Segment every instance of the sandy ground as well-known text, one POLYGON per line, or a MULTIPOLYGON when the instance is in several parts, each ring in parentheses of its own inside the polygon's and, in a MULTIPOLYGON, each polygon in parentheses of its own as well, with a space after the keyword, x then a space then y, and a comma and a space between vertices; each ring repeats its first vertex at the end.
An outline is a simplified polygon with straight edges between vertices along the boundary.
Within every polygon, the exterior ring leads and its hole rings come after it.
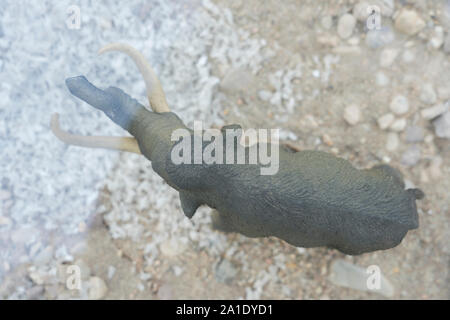
MULTIPOLYGON (((0 226, 0 246, 17 249, 3 260, 0 297, 26 299, 102 298, 107 299, 438 299, 450 299, 450 213, 448 191, 450 187, 450 140, 441 134, 435 121, 448 107, 450 99, 450 27, 450 3, 443 1, 372 1, 382 5, 381 31, 373 35, 360 20, 345 37, 339 18, 346 13, 357 14, 353 6, 360 1, 264 1, 217 1, 213 3, 192 1, 181 10, 192 12, 192 18, 199 10, 215 21, 225 21, 223 25, 208 24, 218 40, 206 37, 204 48, 192 55, 200 74, 203 59, 208 61, 207 81, 190 91, 189 104, 179 107, 184 95, 175 93, 187 84, 167 84, 179 71, 157 65, 171 106, 189 121, 199 118, 215 127, 228 123, 240 123, 245 128, 281 128, 283 140, 302 149, 323 150, 349 160, 357 167, 366 168, 383 161, 401 170, 409 185, 420 187, 427 196, 418 203, 420 228, 409 232, 400 245, 392 249, 355 256, 347 256, 335 250, 323 248, 295 248, 275 238, 251 239, 235 234, 226 234, 213 230, 210 224, 211 209, 202 207, 190 222, 182 213, 176 194, 152 170, 149 162, 137 155, 120 154, 117 161, 98 185, 94 208, 78 225, 78 230, 70 235, 57 229, 47 232, 42 247, 30 252, 33 248, 17 229, 18 222, 7 224, 14 211, 4 211, 0 226), (381 291, 359 290, 366 267, 376 265, 388 283, 381 291), (413 20, 412 29, 421 18, 425 23, 416 34, 406 35, 396 23, 401 10, 412 10, 420 17, 413 20), (66 268, 73 264, 82 267, 82 290, 68 290, 66 268), (342 260, 360 268, 346 277, 336 267, 342 260), (195 103, 195 94, 210 95, 211 112, 195 103), (400 112, 392 101, 399 95, 407 98, 407 108, 400 112), (390 112, 395 119, 384 128, 381 119, 390 112), (345 277, 352 288, 347 288, 335 282, 345 277), (230 51, 222 51, 221 41, 225 41, 230 51), (431 120, 426 113, 441 110, 431 120), (255 58, 242 54, 255 49, 255 58), (202 91, 202 86, 211 87, 210 91, 202 91), (442 42, 438 47, 442 28, 442 42), (390 13, 389 4, 395 4, 390 13)), ((132 89, 133 83, 141 81, 138 75, 129 80, 125 74, 114 75, 125 91, 143 98, 142 86, 132 89)), ((2 184, 3 208, 7 205, 14 182, 4 180, 2 184)), ((136 5, 135 19, 145 21, 147 7, 136 5)), ((118 67, 134 68, 127 60, 118 67)), ((84 153, 98 151, 75 149, 84 153)), ((71 99, 66 91, 62 98, 71 99)))

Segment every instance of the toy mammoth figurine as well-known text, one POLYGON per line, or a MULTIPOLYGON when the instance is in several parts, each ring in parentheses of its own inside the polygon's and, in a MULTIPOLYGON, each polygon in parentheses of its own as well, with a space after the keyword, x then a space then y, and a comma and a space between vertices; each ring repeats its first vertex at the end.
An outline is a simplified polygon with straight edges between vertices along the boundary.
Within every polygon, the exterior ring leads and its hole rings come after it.
MULTIPOLYGON (((280 145, 278 171, 270 176, 261 174, 262 164, 225 164, 200 162, 175 164, 171 156, 183 139, 173 141, 172 134, 178 129, 186 130, 195 141, 194 132, 186 127, 178 116, 169 110, 160 82, 141 54, 131 47, 123 44, 110 44, 99 51, 121 51, 129 55, 136 63, 145 80, 149 101, 154 113, 148 110, 121 90, 114 87, 103 90, 96 88, 82 76, 67 79, 66 83, 71 93, 96 108, 101 110, 118 125, 130 132, 133 137, 86 137, 73 135, 60 129, 56 113, 52 118, 51 127, 56 136, 66 143, 88 147, 98 147, 140 153, 152 162, 152 167, 168 184, 179 192, 182 210, 187 217, 191 218, 199 206, 205 205, 218 210, 213 222, 216 228, 229 232, 238 232, 249 237, 278 237, 295 246, 306 247, 326 246, 351 255, 392 248, 399 244, 408 231, 418 227, 418 217, 415 200, 425 196, 420 189, 405 189, 401 174, 395 169, 387 165, 379 165, 370 169, 358 170, 347 161, 324 152, 308 150, 296 152, 280 145)), ((260 147, 260 143, 245 148, 246 160, 252 148, 260 147)), ((237 146, 223 150, 223 157, 236 150, 237 146)), ((241 127, 235 125, 222 128, 222 132, 226 129, 241 127)), ((208 146, 203 142, 200 146, 204 152, 208 146)))

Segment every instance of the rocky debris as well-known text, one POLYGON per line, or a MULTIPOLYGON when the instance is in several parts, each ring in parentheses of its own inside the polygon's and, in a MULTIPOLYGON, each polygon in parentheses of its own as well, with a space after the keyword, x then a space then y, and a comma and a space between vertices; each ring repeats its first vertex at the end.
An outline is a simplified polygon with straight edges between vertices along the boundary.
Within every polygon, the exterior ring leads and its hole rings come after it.
POLYGON ((108 288, 104 280, 98 277, 92 277, 89 279, 88 286, 88 298, 91 300, 98 300, 103 299, 106 295, 108 291, 108 288))
POLYGON ((391 66, 396 58, 399 52, 399 50, 398 49, 388 48, 384 48, 380 55, 380 66, 384 68, 387 68, 391 66))
POLYGON ((390 105, 390 109, 394 114, 399 115, 405 114, 409 109, 409 105, 408 100, 405 96, 401 95, 396 95, 391 101, 390 105))
POLYGON ((436 120, 432 121, 435 128, 435 135, 441 138, 445 138, 450 139, 450 111, 446 111, 443 115, 439 116, 436 120))
POLYGON ((80 273, 82 281, 83 280, 87 280, 90 278, 91 274, 91 270, 89 266, 84 260, 78 259, 72 264, 79 267, 80 269, 80 273))
POLYGON ((231 283, 234 278, 237 274, 237 270, 235 266, 230 261, 226 259, 222 259, 218 264, 216 267, 215 273, 215 277, 217 281, 228 284, 231 283))
POLYGON ((439 116, 447 111, 448 107, 446 104, 441 103, 441 104, 434 105, 436 106, 426 108, 421 111, 421 116, 425 119, 430 120, 435 118, 439 116))
POLYGON ((158 288, 157 295, 158 299, 163 300, 169 300, 174 299, 173 290, 172 286, 166 283, 162 285, 158 288))
POLYGON ((37 253, 38 254, 34 257, 33 262, 36 265, 44 265, 48 264, 51 260, 53 256, 53 247, 49 245, 50 246, 47 246, 43 249, 37 253))
POLYGON ((244 92, 253 84, 255 80, 253 75, 251 71, 244 68, 238 68, 229 70, 220 83, 220 89, 224 92, 230 94, 234 94, 244 92))
POLYGON ((173 257, 178 255, 182 253, 185 249, 185 245, 176 239, 171 238, 167 240, 162 243, 161 243, 160 247, 159 247, 162 254, 168 257, 173 257))
POLYGON ((406 142, 413 143, 418 142, 422 142, 424 139, 424 134, 422 128, 418 126, 410 126, 406 128, 405 133, 405 138, 406 142))
POLYGON ((390 79, 388 78, 384 72, 380 71, 376 73, 376 79, 375 79, 377 86, 381 87, 385 87, 386 86, 390 83, 390 79))
POLYGON ((404 130, 407 124, 406 119, 402 118, 401 118, 393 121, 389 128, 393 131, 400 132, 404 130))
POLYGON ((436 103, 437 99, 437 95, 431 83, 427 83, 425 84, 424 84, 421 91, 420 96, 421 101, 427 104, 432 104, 436 103))
POLYGON ((24 226, 19 228, 12 231, 11 236, 11 240, 16 244, 26 244, 28 245, 34 241, 38 235, 38 231, 36 228, 28 226, 24 226))
POLYGON ((25 295, 27 300, 34 300, 42 298, 44 294, 45 290, 44 286, 38 285, 36 286, 34 286, 26 290, 26 294, 25 295))
POLYGON ((430 164, 428 168, 428 171, 432 179, 435 180, 441 179, 442 177, 441 164, 442 166, 443 161, 442 157, 438 156, 437 156, 432 159, 430 164))
POLYGON ((356 20, 354 16, 350 14, 343 14, 339 19, 337 28, 337 32, 339 36, 343 39, 345 39, 349 38, 352 34, 356 24, 356 20))
POLYGON ((349 288, 357 290, 377 293, 389 298, 393 297, 395 292, 393 286, 387 278, 383 274, 382 270, 378 269, 380 273, 376 276, 372 273, 370 269, 366 269, 341 259, 333 261, 328 279, 335 285, 349 288), (379 279, 378 283, 374 282, 379 279), (372 283, 372 279, 376 280, 372 283))
POLYGON ((392 113, 388 113, 378 118, 377 122, 380 129, 384 130, 388 128, 393 122, 395 119, 394 115, 392 113))
POLYGON ((450 52, 450 32, 448 32, 446 37, 445 37, 443 50, 444 50, 445 53, 449 54, 450 52))
POLYGON ((355 125, 360 121, 361 117, 361 113, 358 106, 354 104, 351 104, 344 109, 344 118, 347 123, 351 125, 355 125))
POLYGON ((68 262, 72 262, 74 259, 72 255, 71 256, 67 250, 67 247, 64 245, 62 245, 55 251, 54 256, 57 261, 61 263, 68 262))
POLYGON ((405 49, 402 55, 403 62, 408 63, 410 63, 414 61, 415 59, 415 55, 413 51, 409 49, 405 49))
POLYGON ((409 35, 413 35, 424 29, 426 25, 425 22, 415 10, 407 9, 402 9, 398 14, 395 20, 395 28, 399 31, 405 34, 409 35))
POLYGON ((442 85, 437 88, 438 98, 442 100, 449 100, 450 98, 450 84, 446 84, 448 85, 442 85))
POLYGON ((333 20, 331 16, 327 15, 321 18, 321 23, 322 27, 328 30, 333 26, 333 20))
POLYGON ((395 37, 394 33, 393 33, 391 28, 387 26, 382 26, 380 30, 371 30, 367 32, 365 41, 367 46, 372 49, 376 49, 381 48, 389 44, 394 41, 395 37))
POLYGON ((261 101, 265 101, 265 102, 270 100, 273 94, 272 92, 265 90, 262 90, 258 91, 258 97, 261 101))
POLYGON ((111 266, 108 266, 107 272, 107 276, 110 281, 113 277, 116 271, 116 268, 114 266, 110 265, 111 266))
POLYGON ((405 165, 406 166, 412 166, 416 165, 419 161, 421 157, 421 153, 420 148, 416 145, 412 145, 404 152, 401 158, 401 163, 405 165))
POLYGON ((6 226, 12 224, 12 220, 8 217, 4 216, 0 216, 0 226, 6 226))
POLYGON ((397 133, 393 132, 390 132, 387 134, 386 149, 391 152, 397 150, 399 145, 399 137, 397 133))
POLYGON ((439 49, 442 45, 444 42, 444 29, 440 26, 436 26, 429 41, 429 46, 434 49, 439 49))

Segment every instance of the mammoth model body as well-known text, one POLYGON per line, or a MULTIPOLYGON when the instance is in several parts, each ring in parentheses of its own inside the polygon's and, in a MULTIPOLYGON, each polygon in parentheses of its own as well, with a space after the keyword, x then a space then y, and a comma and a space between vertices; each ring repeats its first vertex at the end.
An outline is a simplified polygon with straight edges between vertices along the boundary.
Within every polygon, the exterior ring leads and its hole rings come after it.
MULTIPOLYGON (((321 151, 303 151, 295 152, 280 145, 278 171, 272 175, 261 175, 261 164, 207 164, 203 162, 196 164, 175 164, 172 160, 172 151, 180 141, 171 141, 172 133, 178 129, 184 129, 194 135, 175 114, 169 111, 159 81, 139 53, 130 47, 114 43, 102 51, 117 50, 126 52, 135 60, 145 79, 151 105, 155 112, 151 112, 118 88, 98 89, 81 76, 67 79, 66 83, 71 93, 102 111, 135 138, 92 137, 75 136, 60 130, 56 115, 52 120, 52 129, 57 136, 67 143, 91 147, 103 147, 141 153, 152 162, 152 167, 168 184, 179 192, 182 209, 187 217, 191 219, 199 205, 207 205, 218 210, 213 220, 215 225, 220 230, 240 233, 250 237, 276 236, 295 246, 306 247, 326 246, 337 249, 347 254, 356 254, 395 247, 400 243, 408 231, 418 227, 418 218, 415 200, 424 196, 419 189, 405 190, 401 175, 398 171, 386 165, 381 165, 365 170, 357 170, 347 161, 321 151)), ((225 149, 223 159, 229 150, 225 149)))

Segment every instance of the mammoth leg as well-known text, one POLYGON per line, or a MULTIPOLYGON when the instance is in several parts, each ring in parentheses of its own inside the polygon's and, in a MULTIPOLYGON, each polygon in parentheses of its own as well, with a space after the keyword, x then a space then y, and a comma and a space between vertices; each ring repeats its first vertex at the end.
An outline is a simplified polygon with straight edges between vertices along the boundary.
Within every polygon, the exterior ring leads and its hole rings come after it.
POLYGON ((214 209, 212 212, 212 228, 218 231, 225 232, 225 233, 238 232, 233 226, 231 222, 226 218, 227 216, 214 209))

